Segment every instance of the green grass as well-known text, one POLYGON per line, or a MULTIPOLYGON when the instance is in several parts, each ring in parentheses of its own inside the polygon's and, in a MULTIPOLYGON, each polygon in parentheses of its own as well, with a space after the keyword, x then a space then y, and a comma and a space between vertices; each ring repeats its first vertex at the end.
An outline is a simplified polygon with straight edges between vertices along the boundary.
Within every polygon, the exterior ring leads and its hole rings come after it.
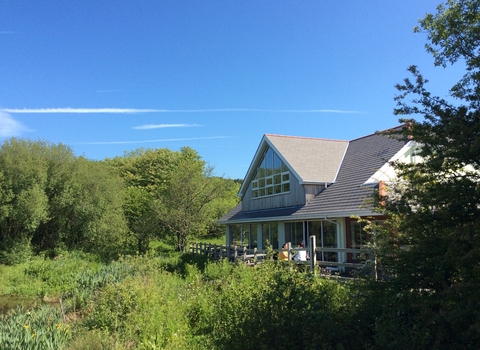
POLYGON ((216 237, 202 237, 195 240, 195 242, 207 243, 211 244, 224 245, 226 244, 226 236, 224 235, 216 237))

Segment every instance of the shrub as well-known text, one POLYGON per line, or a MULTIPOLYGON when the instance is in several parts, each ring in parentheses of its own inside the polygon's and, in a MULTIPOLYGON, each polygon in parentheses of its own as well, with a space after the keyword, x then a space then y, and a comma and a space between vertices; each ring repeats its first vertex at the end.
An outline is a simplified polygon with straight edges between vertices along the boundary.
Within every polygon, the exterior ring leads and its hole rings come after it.
POLYGON ((211 269, 215 270, 215 279, 206 278, 192 282, 188 287, 190 298, 187 314, 193 334, 198 340, 207 339, 213 343, 211 347, 219 349, 325 349, 351 345, 351 340, 346 334, 345 322, 350 312, 351 300, 348 287, 337 282, 318 278, 279 266, 271 262, 262 264, 256 268, 250 268, 240 265, 231 270, 220 264, 215 267, 207 265, 205 276, 212 275, 211 269))
POLYGON ((111 335, 113 342, 119 342, 125 344, 135 344, 136 349, 146 349, 175 347, 185 343, 187 332, 184 317, 184 310, 181 299, 183 281, 179 277, 163 272, 143 276, 139 275, 126 278, 119 283, 110 283, 96 293, 89 306, 89 314, 85 322, 87 328, 101 330, 111 335))

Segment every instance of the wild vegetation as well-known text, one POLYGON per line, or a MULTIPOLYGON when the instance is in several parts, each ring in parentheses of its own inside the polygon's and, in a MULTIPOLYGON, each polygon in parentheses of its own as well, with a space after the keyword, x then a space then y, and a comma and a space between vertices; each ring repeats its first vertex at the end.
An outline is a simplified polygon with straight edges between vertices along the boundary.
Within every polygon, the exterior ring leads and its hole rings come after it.
POLYGON ((69 148, 61 144, 57 145, 46 142, 13 138, 3 143, 0 148, 0 264, 15 264, 24 262, 36 254, 48 252, 53 258, 58 250, 80 250, 84 252, 93 252, 106 260, 116 258, 121 254, 137 252, 144 255, 148 250, 150 240, 160 238, 176 246, 179 251, 184 251, 189 238, 219 234, 215 221, 238 202, 236 195, 239 185, 238 181, 213 176, 213 172, 193 149, 187 147, 177 152, 166 149, 148 150, 140 149, 120 157, 99 162, 75 156, 69 148))
POLYGON ((451 101, 430 95, 417 66, 409 68, 414 77, 399 85, 397 114, 403 117, 407 126, 399 136, 419 142, 422 162, 414 165, 392 163, 400 175, 388 194, 376 197, 377 210, 388 217, 388 226, 372 227, 372 246, 377 254, 381 275, 379 279, 366 277, 346 282, 323 279, 271 261, 253 268, 224 261, 215 263, 183 252, 190 238, 215 232, 214 219, 235 204, 236 181, 216 178, 194 150, 186 148, 178 152, 167 150, 138 150, 118 158, 95 162, 74 156, 68 146, 14 139, 5 142, 0 149, 0 295, 32 296, 40 300, 37 307, 13 309, 0 317, 0 344, 2 349, 331 349, 355 348, 376 349, 478 349, 480 345, 480 306, 478 294, 480 287, 480 115, 479 111, 480 71, 480 0, 451 0, 421 20, 419 29, 428 32, 427 50, 432 53, 437 65, 446 66, 461 60, 466 66, 466 73, 450 91, 451 101), (424 118, 420 121, 406 118, 419 115, 424 118))

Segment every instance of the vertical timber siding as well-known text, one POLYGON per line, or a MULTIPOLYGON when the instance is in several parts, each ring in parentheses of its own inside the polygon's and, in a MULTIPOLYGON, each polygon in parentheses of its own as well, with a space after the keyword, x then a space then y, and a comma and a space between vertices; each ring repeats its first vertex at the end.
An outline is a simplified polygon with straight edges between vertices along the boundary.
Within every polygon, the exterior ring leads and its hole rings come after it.
POLYGON ((290 192, 283 194, 253 199, 252 196, 252 183, 250 183, 242 200, 242 210, 245 211, 260 210, 293 206, 306 204, 306 194, 303 186, 301 186, 296 178, 290 174, 290 192))

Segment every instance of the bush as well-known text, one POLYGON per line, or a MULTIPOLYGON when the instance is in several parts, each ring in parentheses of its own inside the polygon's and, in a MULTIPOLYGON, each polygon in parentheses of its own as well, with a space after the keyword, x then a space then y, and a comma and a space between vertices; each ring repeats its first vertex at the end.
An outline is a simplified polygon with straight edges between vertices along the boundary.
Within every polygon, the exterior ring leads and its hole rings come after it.
POLYGON ((6 239, 2 242, 0 242, 0 264, 10 265, 14 265, 28 262, 32 256, 33 252, 31 247, 30 240, 26 239, 19 240, 17 241, 9 239, 6 239))
POLYGON ((186 313, 194 336, 211 341, 213 349, 324 349, 355 345, 346 334, 345 322, 348 317, 352 303, 347 286, 342 286, 338 282, 321 279, 270 263, 265 263, 255 268, 249 268, 239 264, 234 270, 224 264, 208 265, 203 279, 191 282, 188 287, 190 303, 186 313))
POLYGON ((85 324, 90 329, 102 330, 111 335, 112 342, 134 345, 135 349, 172 348, 181 347, 185 344, 187 333, 184 311, 181 298, 183 281, 178 277, 162 272, 142 276, 140 275, 129 277, 118 283, 110 283, 97 292, 88 307, 89 311, 85 324))

